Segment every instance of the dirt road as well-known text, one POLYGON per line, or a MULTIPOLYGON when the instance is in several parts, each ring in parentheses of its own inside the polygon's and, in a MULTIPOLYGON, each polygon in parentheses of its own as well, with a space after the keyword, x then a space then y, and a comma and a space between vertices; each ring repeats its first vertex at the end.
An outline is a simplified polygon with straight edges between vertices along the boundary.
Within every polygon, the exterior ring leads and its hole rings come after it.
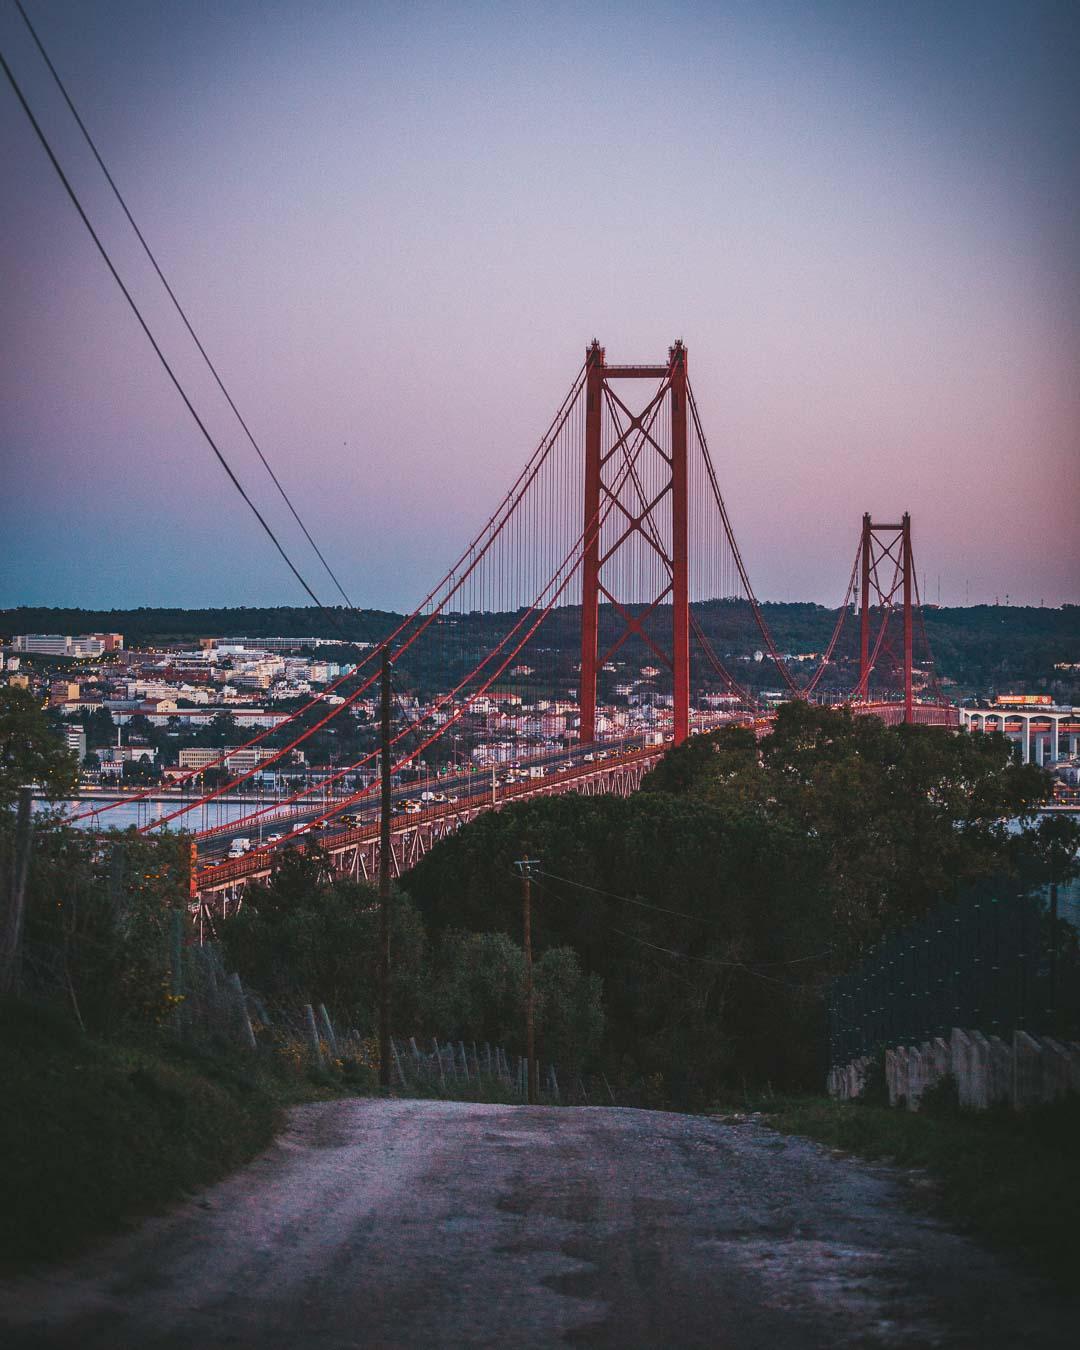
POLYGON ((60 1346, 91 1350, 244 1347, 326 1350, 378 1346, 637 1346, 797 1350, 844 1346, 1073 1347, 1079 1309, 1051 1299, 1001 1261, 904 1207, 898 1176, 756 1126, 632 1110, 515 1108, 453 1103, 355 1100, 298 1108, 287 1133, 258 1161, 205 1194, 69 1267, 0 1286, 3 1346, 60 1346))

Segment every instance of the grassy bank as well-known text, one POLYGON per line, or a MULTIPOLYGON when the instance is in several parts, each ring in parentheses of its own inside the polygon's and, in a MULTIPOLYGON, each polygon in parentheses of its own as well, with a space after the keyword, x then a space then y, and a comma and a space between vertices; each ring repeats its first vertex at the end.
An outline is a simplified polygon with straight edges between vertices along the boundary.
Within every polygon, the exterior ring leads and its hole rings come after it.
POLYGON ((116 1044, 91 1040, 61 1013, 7 1000, 0 1004, 0 1077, 5 1101, 0 1116, 0 1262, 6 1268, 71 1254, 94 1236, 121 1228, 130 1220, 156 1211, 191 1189, 210 1183, 251 1158, 271 1141, 285 1105, 340 1094, 341 1088, 318 1084, 299 1074, 229 1052, 202 1052, 159 1044, 116 1044))
POLYGON ((879 1106, 843 1103, 815 1097, 756 1102, 769 1124, 782 1131, 805 1136, 865 1158, 890 1161, 902 1167, 925 1170, 931 1183, 914 1189, 913 1194, 951 1225, 1020 1256, 1029 1266, 1074 1289, 1080 1250, 1080 1098, 1018 1113, 1003 1108, 984 1112, 962 1111, 947 1104, 918 1114, 879 1106))

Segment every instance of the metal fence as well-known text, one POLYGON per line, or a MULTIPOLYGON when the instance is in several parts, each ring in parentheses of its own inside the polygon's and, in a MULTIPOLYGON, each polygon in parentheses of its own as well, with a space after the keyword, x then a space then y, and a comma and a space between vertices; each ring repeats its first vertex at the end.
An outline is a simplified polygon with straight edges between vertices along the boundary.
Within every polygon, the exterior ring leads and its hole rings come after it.
POLYGON ((915 1044, 937 1036, 948 1036, 953 1026, 1008 1038, 1015 1031, 1070 1038, 1080 1035, 1080 968, 1074 929, 1053 917, 1049 887, 1033 893, 1005 879, 974 885, 958 902, 883 940, 860 966, 831 983, 828 999, 830 1065, 837 1067, 883 1048, 915 1044))

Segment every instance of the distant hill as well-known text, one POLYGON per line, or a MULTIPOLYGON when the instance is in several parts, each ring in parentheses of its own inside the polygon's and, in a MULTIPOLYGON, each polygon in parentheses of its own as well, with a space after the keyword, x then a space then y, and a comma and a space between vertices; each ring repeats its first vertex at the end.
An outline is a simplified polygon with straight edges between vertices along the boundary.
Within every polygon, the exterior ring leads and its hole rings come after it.
MULTIPOLYGON (((1080 606, 1051 607, 985 606, 924 609, 923 619, 939 676, 957 682, 957 692, 1051 692, 1065 700, 1080 701, 1080 672, 1055 670, 1057 664, 1080 662, 1080 606)), ((397 624, 402 616, 390 611, 333 609, 325 613, 313 607, 161 608, 90 610, 74 608, 22 607, 0 611, 0 638, 28 632, 80 633, 90 631, 122 631, 128 644, 194 642, 200 637, 232 635, 341 638, 348 641, 376 642, 397 624)), ((763 646, 749 604, 741 600, 711 600, 694 605, 694 611, 720 659, 737 663, 735 673, 756 688, 777 683, 770 663, 739 662, 763 646)), ((828 644, 838 612, 813 603, 766 603, 763 608, 781 653, 818 653, 828 644)), ((579 610, 573 605, 553 612, 533 644, 558 650, 570 667, 578 644, 579 610)), ((495 613, 457 616, 461 647, 479 651, 487 636, 506 632, 505 619, 495 613)), ((849 614, 837 652, 836 686, 842 688, 857 657, 858 622, 849 614)), ((602 608, 602 636, 616 631, 608 607, 602 608)), ((427 660, 415 673, 425 682, 436 673, 427 660)), ((656 631, 662 631, 668 617, 663 606, 654 617, 656 631)), ((645 658, 643 646, 635 650, 628 645, 623 654, 645 658)), ((923 651, 917 630, 916 655, 923 651)))

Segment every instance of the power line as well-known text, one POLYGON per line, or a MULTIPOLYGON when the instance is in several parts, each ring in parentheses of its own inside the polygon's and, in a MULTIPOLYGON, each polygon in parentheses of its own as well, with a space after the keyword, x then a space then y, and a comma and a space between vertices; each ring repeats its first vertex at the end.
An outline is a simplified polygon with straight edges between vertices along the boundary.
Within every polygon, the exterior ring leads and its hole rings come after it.
POLYGON ((254 515, 290 570, 316 605, 339 627, 336 616, 326 608, 290 558, 271 527, 249 496, 199 415, 152 333, 137 304, 121 278, 106 249, 94 229, 78 197, 65 174, 46 136, 36 119, 10 67, 0 51, 0 64, 52 165, 105 263, 162 365, 203 436, 232 483, 254 515))
POLYGON ((741 962, 734 962, 695 956, 649 942, 612 925, 610 930, 646 948, 663 953, 681 960, 688 960, 713 967, 737 969, 763 981, 787 987, 786 982, 770 975, 766 975, 741 962))
MULTIPOLYGON (((736 969, 761 980, 786 987, 786 982, 775 977, 764 974, 741 962, 695 956, 653 943, 629 933, 614 925, 608 924, 608 930, 640 946, 685 961, 689 960, 715 968, 736 969)), ((632 901, 627 897, 611 896, 632 903, 645 903, 632 901)), ((548 888, 541 886, 541 890, 548 894, 553 894, 548 888)), ((597 888, 583 887, 590 890, 597 888)), ((602 894, 611 894, 606 892, 598 892, 602 894)), ((664 911, 672 913, 677 911, 664 911)), ((653 906, 647 908, 659 908, 653 906)))
MULTIPOLYGON (((635 898, 621 895, 566 878, 559 877, 541 870, 540 876, 598 894, 620 902, 714 926, 722 926, 721 921, 657 905, 635 898)), ((753 962, 754 966, 789 966, 819 960, 831 955, 831 948, 814 954, 786 960, 753 962)), ((690 956, 659 947, 657 949, 682 958, 705 962, 709 964, 749 969, 745 962, 735 962, 690 956)))
POLYGON ((121 193, 28 16, 20 0, 14 1, 40 53, 111 189, 178 314, 224 397, 292 515, 350 609, 355 607, 307 528, 245 421, 193 327, 121 193))
POLYGON ((668 914, 713 926, 720 926, 720 921, 706 917, 672 909, 631 897, 624 896, 576 881, 542 871, 538 874, 550 880, 575 887, 618 901, 654 911, 668 914))

